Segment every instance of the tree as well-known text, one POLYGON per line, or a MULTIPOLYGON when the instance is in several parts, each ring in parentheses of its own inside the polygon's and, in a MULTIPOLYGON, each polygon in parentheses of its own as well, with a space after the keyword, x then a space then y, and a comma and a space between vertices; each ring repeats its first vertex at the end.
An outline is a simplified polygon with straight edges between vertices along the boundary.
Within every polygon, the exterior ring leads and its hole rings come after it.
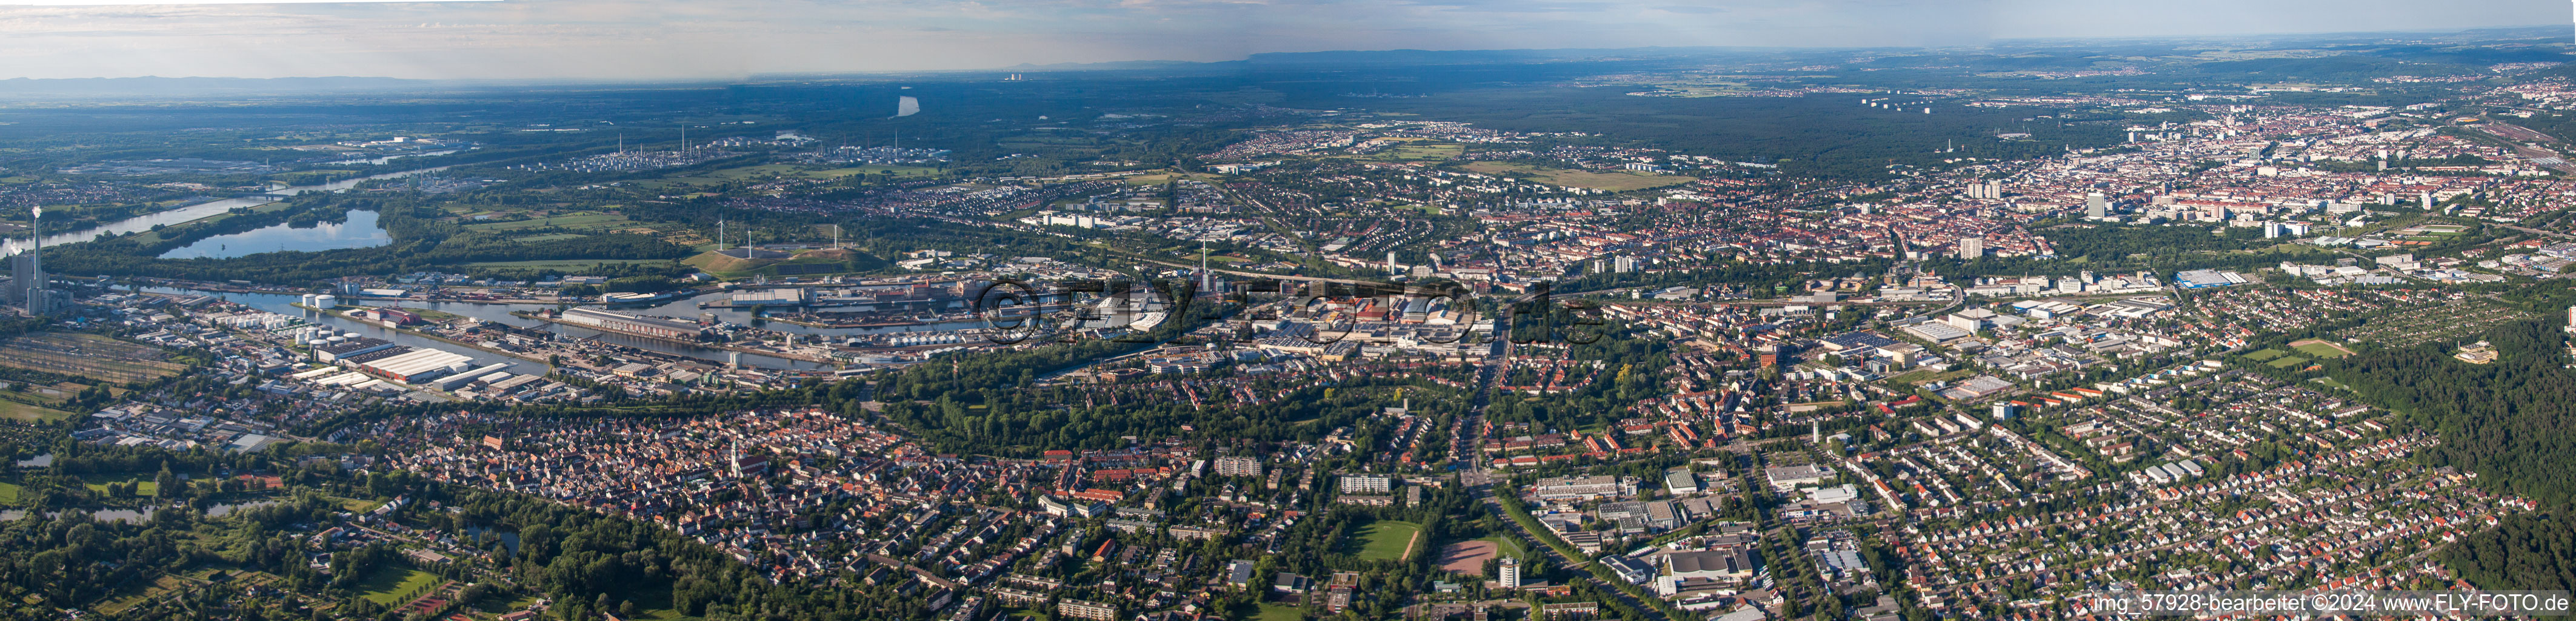
POLYGON ((173 495, 171 491, 179 483, 171 469, 167 460, 163 460, 155 477, 156 495, 165 496, 173 495))

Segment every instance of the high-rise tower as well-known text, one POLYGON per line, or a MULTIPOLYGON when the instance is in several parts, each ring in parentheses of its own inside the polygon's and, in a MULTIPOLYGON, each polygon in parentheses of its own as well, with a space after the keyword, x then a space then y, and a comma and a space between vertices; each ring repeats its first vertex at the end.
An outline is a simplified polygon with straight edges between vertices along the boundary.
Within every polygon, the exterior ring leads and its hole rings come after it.
POLYGON ((31 246, 29 251, 10 258, 12 281, 8 291, 9 301, 18 305, 30 315, 43 315, 51 312, 51 300, 47 288, 47 277, 41 265, 41 207, 31 209, 31 246))

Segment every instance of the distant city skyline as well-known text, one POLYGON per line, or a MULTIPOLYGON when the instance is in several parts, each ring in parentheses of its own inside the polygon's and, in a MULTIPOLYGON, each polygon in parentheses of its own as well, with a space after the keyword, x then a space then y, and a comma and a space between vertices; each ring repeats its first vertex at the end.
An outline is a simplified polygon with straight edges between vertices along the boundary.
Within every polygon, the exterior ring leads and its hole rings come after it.
POLYGON ((1900 47, 1974 45, 2003 39, 2246 35, 2441 30, 2569 24, 2568 5, 2538 0, 2437 3, 2361 0, 2106 2, 1868 0, 1614 3, 1591 0, 1421 0, 1386 2, 1331 0, 1057 0, 1010 2, 755 0, 712 2, 589 0, 469 2, 19 6, 39 2, 100 2, 125 0, 0 0, 0 78, 372 76, 423 79, 725 79, 763 73, 864 72, 996 69, 1018 65, 1162 60, 1225 61, 1268 52, 1413 49, 1438 50, 1731 46, 1764 47, 1900 47))

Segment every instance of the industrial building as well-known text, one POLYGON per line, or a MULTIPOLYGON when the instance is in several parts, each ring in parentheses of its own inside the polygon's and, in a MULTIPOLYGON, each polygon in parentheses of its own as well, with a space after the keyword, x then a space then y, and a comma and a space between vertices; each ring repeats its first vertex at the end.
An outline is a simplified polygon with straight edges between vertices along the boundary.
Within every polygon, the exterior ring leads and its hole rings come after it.
POLYGON ((489 376, 509 376, 504 371, 514 364, 510 362, 501 362, 450 375, 435 382, 435 386, 442 390, 453 390, 470 382, 481 381, 488 383, 508 378, 504 377, 493 378, 489 376))
POLYGON ((809 288, 778 288, 764 290, 736 292, 731 298, 731 303, 736 306, 761 305, 796 306, 810 303, 809 288))
POLYGON ((562 312, 560 319, 567 323, 610 331, 683 340, 695 340, 704 332, 704 328, 696 323, 677 320, 586 308, 574 308, 562 312))
POLYGON ((448 374, 464 372, 472 367, 472 357, 442 350, 405 348, 401 352, 386 351, 387 355, 352 358, 359 370, 380 378, 410 384, 448 374))
POLYGON ((2175 285, 2184 289, 2192 289, 2236 285, 2250 282, 2250 280, 2237 272, 2228 271, 2207 270, 2191 270, 2179 272, 2174 279, 2175 285))
POLYGON ((398 346, 389 341, 370 337, 333 336, 312 347, 317 360, 327 363, 333 363, 345 359, 387 350, 398 346))
POLYGON ((421 323, 422 319, 418 314, 400 309, 385 307, 387 308, 373 308, 350 313, 355 317, 364 320, 369 320, 396 326, 421 323))

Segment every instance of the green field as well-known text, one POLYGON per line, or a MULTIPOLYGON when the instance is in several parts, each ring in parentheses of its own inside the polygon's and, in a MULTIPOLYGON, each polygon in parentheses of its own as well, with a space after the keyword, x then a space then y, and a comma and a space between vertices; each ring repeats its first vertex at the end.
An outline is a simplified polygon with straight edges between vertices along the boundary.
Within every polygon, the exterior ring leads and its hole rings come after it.
POLYGON ((465 263, 466 267, 545 269, 577 269, 594 267, 603 264, 656 264, 669 263, 670 259, 569 259, 565 260, 539 260, 465 263))
POLYGON ((1259 605, 1259 613, 1255 621, 1297 621, 1304 618, 1303 614, 1298 608, 1275 604, 1264 603, 1259 605))
POLYGON ((1354 538, 1358 546, 1355 556, 1364 560, 1403 560, 1421 527, 1407 522, 1380 520, 1360 527, 1354 538))
POLYGON ((421 590, 437 584, 440 580, 435 574, 411 568, 406 565, 395 565, 377 569, 368 579, 355 587, 370 602, 388 606, 399 605, 420 594, 421 590))
POLYGON ((891 175, 897 177, 931 177, 940 173, 940 169, 931 167, 905 166, 867 166, 804 172, 795 175, 811 178, 833 178, 864 174, 891 175))
POLYGON ((2309 363, 2309 359, 2297 356, 2288 356, 2266 363, 2269 366, 2277 368, 2289 368, 2309 363))
POLYGON ((571 214, 516 221, 467 224, 462 227, 469 230, 491 232, 552 227, 600 229, 629 222, 627 217, 621 214, 590 212, 578 212, 571 214))
POLYGON ((21 502, 22 487, 12 483, 0 482, 0 506, 13 506, 21 502))
POLYGON ((2292 343, 2292 347, 2300 352, 2319 359, 2329 359, 2338 358, 2353 353, 2335 344, 2320 340, 2311 339, 2292 343))
POLYGON ((1476 162, 1465 165, 1466 170, 1488 174, 1524 177, 1547 184, 1623 192, 1690 183, 1694 178, 1682 176, 1642 174, 1623 171, 1592 171, 1556 168, 1542 168, 1525 164, 1502 162, 1476 162))
POLYGON ((1453 159, 1464 153, 1464 145, 1449 143, 1437 143, 1416 142, 1392 147, 1369 155, 1370 159, 1394 161, 1425 161, 1453 159))
POLYGON ((138 483, 135 493, 138 496, 157 496, 157 484, 154 474, 86 474, 79 477, 85 487, 95 492, 104 493, 110 483, 138 483))
POLYGON ((509 241, 520 242, 536 242, 584 238, 590 235, 574 233, 551 233, 513 238, 509 241))
POLYGON ((1534 560, 1532 552, 1516 538, 1498 535, 1477 540, 1498 543, 1500 554, 1518 559, 1525 563, 1534 560))
POLYGON ((65 419, 75 416, 75 413, 49 408, 38 405, 0 398, 0 418, 25 422, 48 422, 65 419))
POLYGON ((2243 354, 2243 356, 2254 361, 2259 362, 2271 360, 2288 354, 2288 352, 2273 348, 2267 348, 2243 354))

